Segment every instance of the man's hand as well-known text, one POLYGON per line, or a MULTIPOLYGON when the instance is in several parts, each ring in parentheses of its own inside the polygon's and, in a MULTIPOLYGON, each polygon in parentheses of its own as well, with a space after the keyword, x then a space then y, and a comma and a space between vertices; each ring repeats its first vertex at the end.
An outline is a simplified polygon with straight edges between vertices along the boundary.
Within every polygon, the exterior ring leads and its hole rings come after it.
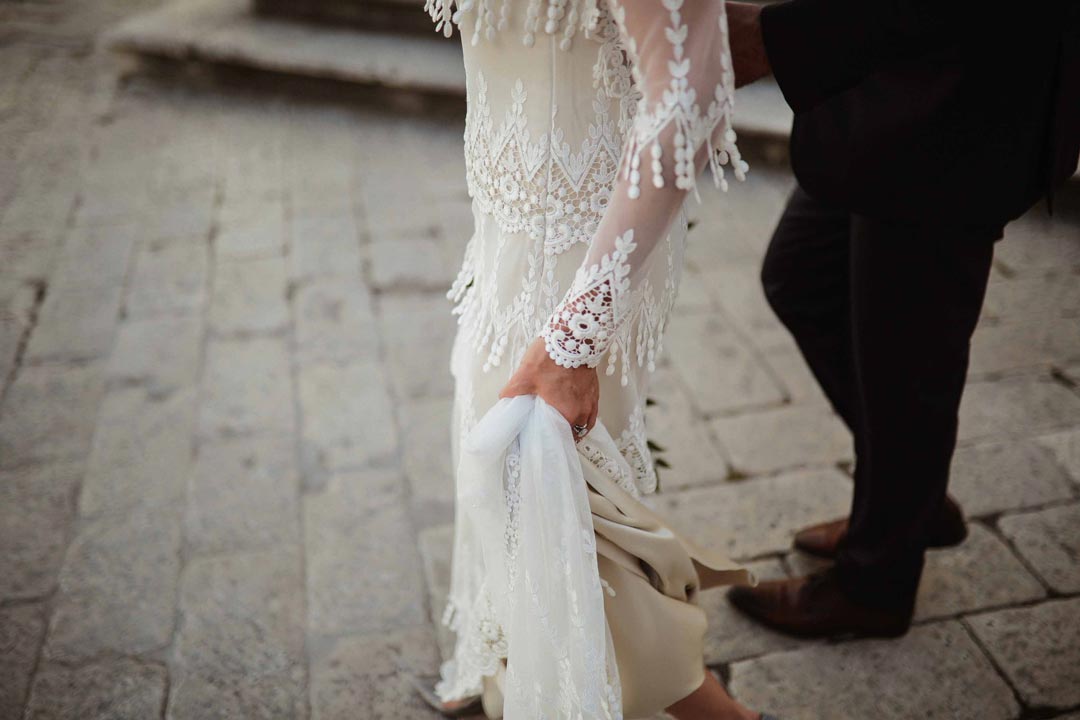
POLYGON ((742 2, 728 2, 726 6, 730 40, 735 77, 736 87, 742 87, 770 74, 771 70, 764 45, 760 21, 761 5, 742 2))

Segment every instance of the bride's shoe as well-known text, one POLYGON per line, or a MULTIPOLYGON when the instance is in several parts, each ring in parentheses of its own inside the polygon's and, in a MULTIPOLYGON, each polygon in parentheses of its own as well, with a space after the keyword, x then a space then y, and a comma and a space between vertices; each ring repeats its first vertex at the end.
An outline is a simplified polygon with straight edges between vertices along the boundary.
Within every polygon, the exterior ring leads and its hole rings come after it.
POLYGON ((418 676, 410 675, 409 680, 417 694, 432 708, 447 718, 459 718, 484 715, 484 709, 481 696, 464 699, 450 708, 440 699, 434 691, 435 684, 439 679, 435 676, 418 676))

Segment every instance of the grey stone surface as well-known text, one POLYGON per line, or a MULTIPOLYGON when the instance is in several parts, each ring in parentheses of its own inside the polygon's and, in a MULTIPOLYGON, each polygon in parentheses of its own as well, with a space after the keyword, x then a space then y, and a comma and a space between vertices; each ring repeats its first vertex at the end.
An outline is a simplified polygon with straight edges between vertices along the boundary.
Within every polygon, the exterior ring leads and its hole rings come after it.
POLYGON ((153 391, 159 393, 190 386, 195 383, 200 364, 204 323, 198 315, 181 316, 134 320, 120 324, 115 343, 106 368, 107 377, 111 383, 126 384, 143 384, 153 391))
POLYGON ((295 213, 291 216, 289 248, 289 276, 295 279, 339 275, 346 278, 354 278, 359 276, 361 265, 360 238, 353 211, 349 208, 295 213))
POLYGON ((31 676, 45 631, 44 609, 38 605, 19 605, 0 609, 0 716, 7 718, 20 718, 26 701, 31 676))
POLYGON ((432 237, 406 237, 385 237, 367 247, 371 265, 372 284, 375 289, 387 291, 416 290, 444 291, 449 287, 457 273, 458 253, 432 237))
MULTIPOLYGON (((804 643, 789 636, 767 629, 736 610, 726 598, 727 589, 722 588, 703 591, 699 597, 699 603, 708 615, 708 624, 704 642, 705 660, 708 665, 724 664, 799 646, 804 643)), ((786 578, 786 574, 780 560, 769 559, 748 564, 747 568, 761 581, 786 578)))
POLYGON ((1038 277, 1005 277, 996 273, 991 276, 984 305, 984 313, 990 317, 1009 320, 1030 320, 1036 322, 1045 322, 1047 318, 1064 317, 1075 317, 1080 314, 1080 290, 1073 277, 1065 273, 1046 275, 1038 277))
POLYGON ((803 470, 772 477, 764 477, 720 484, 709 488, 665 493, 658 498, 658 507, 665 512, 674 525, 696 541, 725 552, 733 558, 752 558, 763 554, 780 552, 789 548, 795 532, 806 525, 832 519, 847 513, 850 505, 850 480, 837 470, 803 470))
POLYGON ((385 375, 379 365, 371 362, 343 365, 322 364, 303 368, 299 374, 299 399, 302 416, 302 439, 305 472, 331 471, 387 464, 394 458, 398 448, 398 437, 393 420, 393 408, 386 387, 385 375))
POLYGON ((312 661, 312 717, 316 720, 352 720, 360 717, 370 720, 393 720, 438 718, 438 714, 423 703, 407 680, 406 673, 429 674, 437 672, 438 658, 435 641, 429 628, 423 627, 387 633, 377 636, 353 636, 341 638, 325 655, 312 661))
POLYGON ((271 432, 290 433, 296 427, 291 376, 286 342, 283 338, 257 338, 226 340, 211 340, 207 347, 199 423, 200 433, 207 438, 222 434, 244 434, 256 432, 271 432))
POLYGON ((1060 593, 1080 593, 1080 505, 1073 504, 1025 513, 1003 516, 998 523, 1000 529, 1029 564, 1052 589, 1060 593))
POLYGON ((304 497, 304 523, 307 560, 309 628, 316 635, 332 636, 355 633, 372 633, 422 625, 426 619, 420 561, 414 542, 414 533, 403 502, 400 474, 385 470, 335 476, 323 494, 304 497))
POLYGON ((83 472, 81 463, 30 466, 0 471, 0 548, 0 599, 6 600, 44 596, 53 590, 71 529, 74 513, 74 497, 83 472))
POLYGON ((983 526, 974 523, 969 526, 969 536, 961 546, 928 553, 916 603, 916 621, 939 617, 952 616, 989 608, 1029 602, 1044 597, 1045 592, 1041 585, 1003 543, 983 526))
POLYGON ((452 381, 449 370, 449 359, 453 336, 456 329, 454 318, 449 313, 450 305, 442 295, 407 296, 385 295, 380 298, 377 306, 382 334, 385 342, 387 366, 393 390, 397 399, 428 396, 446 396, 452 394, 452 381))
POLYGON ((454 527, 452 523, 428 528, 420 532, 418 539, 418 547, 422 561, 427 590, 431 622, 434 628, 441 657, 446 659, 452 656, 454 635, 442 622, 446 608, 450 586, 453 548, 454 544, 454 527))
POLYGON ((39 672, 35 680, 29 705, 24 716, 28 720, 142 720, 159 716, 164 705, 167 682, 165 670, 160 666, 127 659, 100 660, 73 670, 49 663, 39 672))
POLYGON ((46 658, 69 663, 83 661, 104 653, 139 654, 166 647, 172 635, 180 561, 181 528, 179 520, 167 508, 151 511, 108 513, 81 525, 66 555, 45 649, 46 658))
POLYGON ((966 621, 1026 704, 1067 709, 1080 704, 1080 598, 1052 601, 1029 607, 1002 610, 973 617, 966 621))
POLYGON ((320 278, 309 282, 298 289, 294 296, 295 320, 295 352, 300 363, 306 365, 322 362, 345 363, 374 360, 378 357, 380 341, 371 294, 357 278, 345 276, 320 278))
POLYGON ((101 288, 51 291, 47 294, 27 348, 27 363, 57 362, 74 362, 94 360, 107 355, 112 346, 122 295, 122 287, 118 284, 101 288))
POLYGON ((164 397, 152 396, 139 386, 110 390, 104 401, 79 495, 79 513, 85 518, 139 508, 166 509, 182 505, 191 461, 196 399, 194 390, 179 391, 164 397))
POLYGON ((715 418, 709 425, 728 452, 736 470, 749 474, 766 473, 801 465, 832 465, 853 460, 851 434, 839 419, 829 409, 816 406, 794 406, 745 414, 735 417, 715 418))
POLYGON ((836 644, 817 644, 732 665, 730 690, 741 701, 752 707, 762 707, 786 720, 862 720, 866 718, 908 720, 915 715, 976 720, 1009 720, 1018 716, 1020 710, 1012 692, 959 624, 950 622, 915 628, 900 640, 866 640, 836 644))
POLYGON ((132 317, 141 317, 195 312, 205 305, 208 295, 209 254, 207 245, 201 240, 188 240, 153 243, 141 246, 137 254, 125 305, 126 313, 132 317))
POLYGON ((57 258, 55 267, 49 278, 50 291, 69 293, 82 290, 105 289, 123 284, 139 233, 138 226, 129 222, 120 224, 113 223, 97 226, 77 226, 68 232, 57 258))
POLYGON ((450 398, 433 398, 406 402, 400 406, 404 469, 409 482, 412 500, 422 502, 431 502, 448 506, 452 505, 455 495, 453 470, 451 462, 451 409, 452 403, 450 398))
POLYGON ((239 261, 223 261, 216 264, 209 318, 211 327, 219 335, 281 331, 289 321, 289 313, 286 297, 286 267, 283 257, 271 257, 239 261))
POLYGON ((186 541, 189 552, 200 554, 230 552, 268 548, 280 544, 294 547, 299 541, 299 475, 296 467, 294 438, 289 435, 259 435, 206 442, 200 445, 190 478, 186 524, 186 541))
POLYGON ((954 455, 948 489, 959 502, 967 516, 974 517, 1039 505, 1071 497, 1074 490, 1051 451, 1041 445, 1029 440, 1018 440, 957 449, 954 455))
POLYGON ((779 404, 783 399, 783 394, 770 374, 741 339, 714 313, 686 315, 672 319, 665 342, 666 351, 675 369, 692 392, 692 398, 698 410, 705 413, 732 413, 743 410, 779 404))
POLYGON ((704 269, 702 274, 705 286, 734 326, 753 339, 759 349, 782 348, 791 344, 790 335, 780 322, 766 300, 759 274, 740 266, 729 265, 704 269))
POLYGON ((1050 449, 1054 454, 1059 464, 1078 486, 1080 483, 1080 430, 1074 429, 1051 434, 1037 439, 1039 444, 1050 449))
POLYGON ((34 461, 83 458, 88 450, 94 430, 94 424, 104 385, 102 369, 97 364, 72 368, 47 366, 22 368, 7 391, 0 413, 0 467, 9 467, 34 461))
POLYGON ((170 700, 170 718, 279 717, 302 717, 305 678, 303 574, 300 555, 296 548, 277 548, 265 551, 195 559, 185 568, 179 603, 181 620, 170 665, 175 684, 170 700))
POLYGON ((222 209, 219 228, 215 240, 215 251, 219 258, 244 259, 275 257, 280 258, 284 254, 286 234, 284 208, 277 202, 254 202, 235 206, 226 205, 222 209))
POLYGON ((777 376, 784 389, 787 399, 793 404, 815 404, 827 407, 831 407, 827 398, 797 347, 793 344, 768 350, 765 354, 765 361, 777 376))
POLYGON ((961 406, 959 436, 961 441, 970 441, 1008 436, 1028 436, 1062 429, 1080 422, 1080 396, 1064 385, 1046 377, 1031 377, 1025 376, 989 382, 974 382, 967 386, 961 406))
POLYGON ((663 450, 654 454, 654 461, 660 457, 669 467, 658 469, 661 487, 666 490, 708 485, 725 479, 729 473, 728 463, 708 426, 694 410, 689 394, 681 385, 677 376, 668 368, 659 368, 651 378, 647 397, 655 402, 646 409, 646 436, 663 450))
POLYGON ((978 328, 972 338, 969 373, 976 375, 1058 366, 1080 360, 1080 332, 1076 331, 1077 322, 1075 318, 1047 320, 1043 318, 992 325, 983 325, 978 328))

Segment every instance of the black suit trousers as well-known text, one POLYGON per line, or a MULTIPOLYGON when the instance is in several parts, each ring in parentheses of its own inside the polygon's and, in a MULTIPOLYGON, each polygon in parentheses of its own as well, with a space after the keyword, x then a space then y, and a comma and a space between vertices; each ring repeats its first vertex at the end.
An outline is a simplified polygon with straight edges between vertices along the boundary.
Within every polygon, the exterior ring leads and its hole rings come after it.
POLYGON ((856 463, 851 525, 837 557, 837 573, 852 598, 880 607, 911 606, 921 574, 928 530, 942 508, 957 433, 958 411, 967 372, 970 340, 979 316, 991 266, 994 242, 1001 237, 1003 227, 884 221, 856 215, 821 202, 796 187, 775 231, 762 268, 762 281, 770 305, 794 337, 804 357, 833 406, 853 433, 856 463))

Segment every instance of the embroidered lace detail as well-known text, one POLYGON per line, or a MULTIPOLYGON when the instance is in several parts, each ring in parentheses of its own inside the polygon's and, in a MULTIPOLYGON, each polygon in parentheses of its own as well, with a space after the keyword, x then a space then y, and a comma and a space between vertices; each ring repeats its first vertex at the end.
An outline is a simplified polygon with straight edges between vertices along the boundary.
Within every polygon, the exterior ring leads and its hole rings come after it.
MULTIPOLYGON (((686 46, 689 29, 680 12, 686 0, 660 0, 668 13, 668 24, 663 34, 672 48, 666 66, 667 86, 653 98, 642 96, 632 132, 628 138, 624 168, 625 177, 630 180, 628 194, 632 199, 640 196, 641 156, 648 148, 653 186, 664 187, 664 144, 660 137, 665 131, 672 132, 675 184, 677 188, 694 191, 697 199, 696 181, 697 167, 695 160, 697 149, 704 145, 716 187, 726 191, 728 186, 722 166, 730 163, 738 180, 743 180, 749 167, 738 151, 733 123, 735 79, 732 71, 727 21, 723 3, 718 3, 720 11, 717 20, 722 50, 719 55, 721 74, 713 89, 713 94, 703 111, 695 88, 690 85, 691 62, 686 46), (718 147, 714 147, 714 135, 722 124, 723 130, 718 147)), ((625 0, 609 0, 612 14, 625 40, 625 46, 634 80, 641 89, 647 86, 635 34, 627 26, 625 0)), ((709 33, 703 28, 697 30, 698 38, 709 33)))
MULTIPOLYGON (((563 50, 568 50, 576 33, 580 31, 588 37, 593 34, 603 12, 597 0, 529 0, 524 15, 520 20, 522 27, 522 43, 531 48, 535 43, 537 33, 541 31, 552 36, 560 36, 559 47, 563 50)), ((506 31, 512 22, 511 0, 501 0, 497 16, 494 0, 425 0, 425 9, 435 22, 436 30, 449 37, 453 34, 453 25, 460 25, 463 15, 470 13, 475 13, 475 24, 470 42, 476 46, 482 37, 490 41, 495 37, 496 31, 506 31)))
POLYGON ((477 201, 480 210, 494 218, 505 232, 526 234, 533 240, 543 240, 546 254, 559 254, 575 244, 590 242, 609 201, 621 154, 621 136, 608 112, 609 83, 621 90, 621 82, 609 73, 601 74, 597 81, 598 91, 594 102, 595 122, 590 123, 587 135, 578 148, 572 148, 557 125, 557 110, 552 111, 551 130, 532 140, 524 109, 527 93, 521 80, 516 81, 511 92, 512 105, 497 127, 487 97, 487 82, 483 73, 478 71, 475 101, 470 107, 465 139, 467 182, 470 195, 477 201))
POLYGON ((677 292, 678 274, 670 247, 667 254, 668 271, 665 277, 665 286, 658 294, 648 278, 641 279, 636 287, 631 287, 629 258, 636 247, 633 229, 616 238, 612 252, 603 256, 598 264, 580 268, 566 297, 540 333, 548 353, 558 365, 569 368, 585 366, 596 368, 607 354, 607 375, 613 375, 618 361, 622 357, 621 385, 628 385, 628 362, 636 358, 638 364, 652 372, 662 347, 663 332, 677 292))

